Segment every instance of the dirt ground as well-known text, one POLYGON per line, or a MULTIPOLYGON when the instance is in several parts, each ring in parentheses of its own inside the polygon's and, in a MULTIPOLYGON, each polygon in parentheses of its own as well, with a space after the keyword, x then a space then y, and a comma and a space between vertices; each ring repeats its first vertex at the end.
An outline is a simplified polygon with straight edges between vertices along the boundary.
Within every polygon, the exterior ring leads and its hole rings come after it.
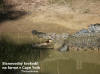
MULTIPOLYGON (((26 14, 22 16, 20 16, 16 19, 8 19, 1 22, 0 23, 0 32, 31 32, 32 30, 36 30, 44 32, 49 32, 64 33, 62 32, 75 33, 77 31, 82 30, 80 29, 86 28, 91 24, 93 24, 100 23, 100 1, 98 0, 97 0, 94 2, 86 2, 86 0, 84 0, 84 1, 80 3, 80 0, 75 2, 71 5, 73 6, 63 5, 53 4, 49 5, 41 6, 34 10, 33 10, 28 14, 26 14)), ((10 16, 14 16, 17 14, 14 14, 10 16)))

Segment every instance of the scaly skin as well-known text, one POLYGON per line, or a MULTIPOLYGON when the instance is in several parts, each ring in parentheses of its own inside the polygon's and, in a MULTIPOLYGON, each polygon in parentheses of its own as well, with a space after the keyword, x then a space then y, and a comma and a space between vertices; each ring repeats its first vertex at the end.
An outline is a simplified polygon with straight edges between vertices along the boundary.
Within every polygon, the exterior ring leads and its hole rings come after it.
MULTIPOLYGON (((69 48, 73 47, 74 49, 74 47, 78 49, 77 50, 81 48, 82 49, 86 49, 84 48, 91 49, 89 48, 93 49, 98 48, 99 50, 100 46, 100 33, 83 33, 85 34, 73 35, 69 36, 64 42, 63 46, 60 50, 62 50, 62 48, 66 46, 68 47, 66 48, 70 47, 69 48)), ((68 50, 69 49, 67 49, 67 50, 68 50)))
POLYGON ((34 32, 32 33, 36 35, 40 38, 42 38, 52 40, 54 44, 54 49, 56 49, 60 51, 67 51, 71 49, 75 49, 74 48, 78 50, 81 49, 97 49, 95 48, 99 49, 100 47, 100 33, 90 32, 92 33, 83 33, 79 34, 69 35, 66 33, 62 34, 50 33, 44 33, 35 31, 35 34, 34 32))

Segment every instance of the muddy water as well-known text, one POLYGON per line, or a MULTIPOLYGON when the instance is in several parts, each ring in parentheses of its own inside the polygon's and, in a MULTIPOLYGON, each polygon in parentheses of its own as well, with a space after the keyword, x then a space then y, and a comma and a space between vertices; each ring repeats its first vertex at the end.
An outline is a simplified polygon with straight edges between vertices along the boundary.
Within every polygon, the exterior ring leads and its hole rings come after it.
POLYGON ((40 67, 41 65, 41 73, 50 74, 100 74, 100 62, 99 64, 100 60, 100 55, 99 53, 87 52, 84 53, 80 52, 77 53, 78 52, 73 53, 63 53, 65 54, 61 53, 60 55, 60 57, 58 53, 54 53, 56 54, 52 53, 55 55, 49 54, 51 55, 49 59, 49 57, 44 59, 42 63, 41 61, 40 67))
POLYGON ((91 63, 82 63, 78 62, 78 64, 76 61, 72 60, 57 60, 55 61, 47 62, 43 64, 41 64, 41 71, 48 74, 90 74, 88 73, 93 74, 100 74, 100 65, 91 63))

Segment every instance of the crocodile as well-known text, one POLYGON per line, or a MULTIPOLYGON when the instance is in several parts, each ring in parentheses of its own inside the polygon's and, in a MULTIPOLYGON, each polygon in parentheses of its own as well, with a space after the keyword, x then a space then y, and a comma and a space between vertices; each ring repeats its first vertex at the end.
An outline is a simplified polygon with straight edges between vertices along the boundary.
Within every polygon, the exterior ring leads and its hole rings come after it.
POLYGON ((79 50, 84 49, 86 50, 91 49, 92 50, 97 49, 99 52, 100 46, 100 33, 84 33, 86 34, 81 34, 74 36, 72 35, 68 37, 68 38, 64 40, 64 42, 62 46, 59 50, 62 51, 67 51, 73 49, 79 50))
POLYGON ((75 34, 70 35, 67 33, 58 34, 54 33, 47 33, 39 32, 35 30, 32 31, 32 34, 36 35, 40 38, 43 38, 48 40, 52 40, 52 41, 54 44, 54 49, 56 49, 63 52, 66 51, 70 51, 71 49, 82 50, 80 49, 84 50, 85 49, 86 50, 91 49, 92 50, 96 49, 99 50, 100 48, 100 32, 99 27, 97 27, 99 25, 97 23, 97 26, 96 27, 96 23, 95 25, 91 25, 88 29, 84 29, 80 31, 75 33, 75 34), (99 28, 97 29, 95 28, 99 28))
POLYGON ((47 33, 39 32, 35 30, 32 30, 32 34, 35 35, 36 35, 40 38, 45 38, 43 39, 51 40, 55 42, 58 40, 63 39, 64 39, 68 38, 69 34, 67 33, 58 34, 56 33, 47 33))

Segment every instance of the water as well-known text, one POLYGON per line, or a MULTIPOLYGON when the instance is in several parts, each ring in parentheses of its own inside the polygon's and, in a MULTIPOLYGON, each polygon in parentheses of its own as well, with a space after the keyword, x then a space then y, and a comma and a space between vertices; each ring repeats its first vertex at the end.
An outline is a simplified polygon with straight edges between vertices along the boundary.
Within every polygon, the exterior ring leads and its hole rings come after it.
MULTIPOLYGON (((40 68, 41 66, 40 73, 41 74, 100 74, 100 52, 94 51, 95 50, 91 51, 78 51, 74 52, 74 51, 65 52, 61 52, 51 49, 47 50, 49 49, 33 49, 32 44, 32 43, 16 44, 15 42, 15 44, 10 41, 9 43, 9 41, 1 40, 0 43, 0 64, 3 61, 13 62, 20 61, 30 62, 31 60, 31 62, 35 60, 39 61, 40 63, 40 68)), ((0 74, 22 74, 24 73, 17 73, 16 71, 12 72, 10 72, 6 71, 8 72, 3 71, 5 72, 1 73, 0 74)), ((28 73, 26 74, 31 74, 29 73, 28 73)))
POLYGON ((44 72, 42 73, 51 74, 100 74, 100 62, 99 64, 100 60, 100 55, 99 53, 91 52, 74 52, 70 53, 72 52, 65 53, 61 53, 60 52, 58 53, 56 55, 53 53, 51 54, 54 54, 53 56, 49 58, 49 57, 42 62, 41 63, 40 67, 41 65, 41 73, 44 72), (60 53, 60 55, 61 57, 58 56, 59 54, 60 53))
POLYGON ((100 65, 95 64, 91 63, 78 63, 77 65, 77 62, 73 60, 57 60, 55 61, 47 62, 43 64, 41 64, 41 70, 42 72, 46 72, 48 74, 100 74, 100 65))

